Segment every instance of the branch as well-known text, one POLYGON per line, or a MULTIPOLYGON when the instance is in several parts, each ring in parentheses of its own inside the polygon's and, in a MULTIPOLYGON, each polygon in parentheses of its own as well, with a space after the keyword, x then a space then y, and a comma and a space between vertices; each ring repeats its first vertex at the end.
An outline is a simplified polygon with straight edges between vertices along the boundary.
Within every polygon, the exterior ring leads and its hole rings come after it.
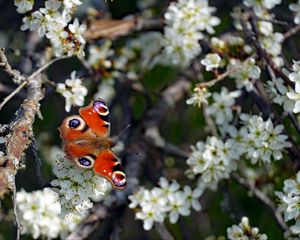
POLYGON ((288 225, 287 225, 279 211, 278 211, 276 206, 273 202, 273 201, 268 198, 262 191, 255 187, 256 186, 252 184, 248 181, 237 174, 236 173, 232 173, 231 175, 234 180, 240 184, 240 185, 249 190, 253 193, 256 198, 260 200, 263 204, 267 206, 275 218, 278 225, 284 232, 288 232, 290 231, 288 225))
POLYGON ((300 28, 300 24, 299 24, 295 26, 289 30, 284 34, 284 41, 286 40, 295 34, 299 32, 300 28))
POLYGON ((19 82, 21 82, 25 80, 26 79, 19 71, 12 68, 8 61, 4 51, 4 48, 0 48, 0 67, 10 76, 14 78, 19 82))
POLYGON ((257 18, 253 13, 251 16, 247 15, 244 16, 244 18, 241 18, 241 24, 244 32, 249 42, 250 43, 255 47, 261 59, 265 61, 267 65, 269 65, 274 72, 283 79, 287 86, 288 85, 289 85, 294 88, 295 84, 291 81, 290 80, 287 75, 283 73, 281 69, 276 65, 272 59, 271 55, 264 49, 262 47, 259 41, 259 32, 257 28, 257 18), (247 24, 247 20, 250 20, 250 25, 251 23, 252 30, 249 29, 247 24))

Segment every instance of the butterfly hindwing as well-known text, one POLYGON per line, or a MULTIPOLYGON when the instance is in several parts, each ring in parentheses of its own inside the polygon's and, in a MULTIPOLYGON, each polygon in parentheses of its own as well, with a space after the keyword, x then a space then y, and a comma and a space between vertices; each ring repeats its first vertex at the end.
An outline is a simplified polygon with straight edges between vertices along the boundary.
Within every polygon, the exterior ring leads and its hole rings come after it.
POLYGON ((125 187, 126 185, 126 177, 121 165, 120 164, 116 156, 112 151, 108 149, 109 150, 104 150, 99 153, 96 159, 94 164, 94 168, 93 168, 95 173, 105 178, 111 182, 115 188, 119 188, 121 189, 125 187))

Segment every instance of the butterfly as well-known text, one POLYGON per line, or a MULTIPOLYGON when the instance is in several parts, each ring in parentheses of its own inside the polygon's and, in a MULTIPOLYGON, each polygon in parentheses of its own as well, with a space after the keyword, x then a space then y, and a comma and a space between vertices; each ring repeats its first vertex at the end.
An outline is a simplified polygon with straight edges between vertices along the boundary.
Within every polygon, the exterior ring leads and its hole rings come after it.
POLYGON ((107 106, 102 99, 98 99, 93 101, 87 106, 79 109, 79 115, 73 115, 64 119, 60 127, 58 128, 60 132, 60 136, 63 141, 63 147, 67 158, 81 168, 92 169, 98 175, 108 180, 112 184, 114 188, 123 189, 126 185, 126 176, 115 154, 111 149, 113 142, 109 137, 110 132, 109 111, 107 106))

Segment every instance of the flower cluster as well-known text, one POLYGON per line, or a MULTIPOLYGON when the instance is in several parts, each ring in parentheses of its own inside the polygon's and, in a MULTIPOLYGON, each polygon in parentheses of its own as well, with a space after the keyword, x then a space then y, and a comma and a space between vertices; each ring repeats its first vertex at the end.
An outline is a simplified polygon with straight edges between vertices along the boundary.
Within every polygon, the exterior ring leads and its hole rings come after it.
POLYGON ((195 147, 192 145, 192 152, 191 156, 187 159, 187 163, 191 169, 186 173, 192 177, 198 174, 202 174, 199 179, 199 184, 203 183, 213 189, 215 189, 219 181, 223 179, 229 178, 231 172, 237 169, 237 163, 236 163, 239 158, 239 152, 235 148, 235 142, 231 139, 226 140, 225 142, 215 137, 208 137, 205 143, 201 141, 197 142, 195 147))
POLYGON ((227 67, 228 71, 232 73, 229 76, 235 79, 236 84, 237 88, 242 89, 244 86, 247 91, 251 91, 253 88, 253 83, 250 81, 259 79, 261 71, 259 67, 255 64, 255 59, 253 58, 248 58, 247 60, 243 61, 237 60, 239 59, 235 59, 231 58, 229 63, 227 67))
POLYGON ((235 103, 235 98, 239 97, 241 95, 241 91, 237 90, 238 91, 229 92, 227 88, 223 87, 220 92, 220 93, 216 92, 212 94, 213 102, 207 107, 206 111, 208 115, 211 115, 214 119, 216 124, 220 126, 227 127, 229 123, 233 120, 233 113, 232 108, 235 103))
POLYGON ((54 167, 54 174, 59 178, 54 180, 50 183, 56 188, 54 189, 59 195, 59 199, 61 206, 61 215, 68 219, 79 220, 87 214, 87 210, 91 208, 93 204, 91 200, 99 201, 110 189, 110 183, 106 180, 100 176, 96 176, 90 169, 80 169, 75 166, 63 157, 59 157, 56 161, 57 164, 54 167))
POLYGON ((227 235, 229 240, 249 240, 247 239, 256 240, 266 240, 268 239, 266 234, 263 234, 259 233, 259 229, 255 227, 251 227, 249 223, 249 219, 247 217, 243 217, 240 222, 239 225, 233 225, 233 226, 228 228, 227 231, 227 235))
POLYGON ((300 236, 300 172, 299 170, 295 179, 288 179, 284 181, 284 185, 283 192, 275 192, 275 195, 278 197, 279 201, 279 205, 278 207, 279 211, 283 213, 285 221, 287 222, 293 219, 294 220, 296 221, 294 225, 290 227, 292 233, 296 234, 300 236))
POLYGON ((143 221, 143 226, 145 230, 150 230, 153 226, 154 222, 163 222, 166 217, 169 216, 169 221, 173 224, 177 222, 180 215, 185 216, 190 215, 190 211, 191 207, 198 211, 202 208, 200 204, 197 199, 202 195, 203 190, 199 188, 192 190, 189 186, 185 186, 181 191, 180 186, 174 179, 170 184, 166 178, 161 177, 159 181, 159 187, 154 187, 151 191, 143 188, 138 191, 133 195, 129 196, 130 201, 129 208, 136 208, 136 218, 143 221))
POLYGON ((58 82, 56 91, 62 95, 66 100, 65 110, 68 112, 70 111, 72 105, 77 106, 83 106, 84 102, 84 98, 87 94, 87 89, 82 85, 82 81, 80 78, 76 77, 76 71, 71 72, 71 79, 67 79, 64 83, 59 83, 58 82))
POLYGON ((254 164, 260 161, 264 163, 270 163, 272 159, 277 160, 283 159, 282 153, 284 149, 292 145, 287 140, 288 137, 282 133, 283 129, 283 125, 274 126, 271 120, 264 121, 260 116, 252 116, 245 114, 241 114, 241 118, 243 125, 238 131, 233 125, 227 126, 227 133, 230 135, 225 142, 215 137, 208 137, 205 142, 199 141, 196 146, 192 146, 192 155, 186 160, 189 167, 187 175, 191 177, 195 177, 195 175, 200 175, 198 183, 210 188, 215 189, 219 181, 223 179, 229 178, 231 172, 237 170, 237 161, 243 156, 254 164))
POLYGON ((238 150, 243 152, 248 160, 249 159, 253 165, 259 161, 266 163, 270 163, 271 159, 278 160, 282 159, 282 153, 285 148, 291 147, 291 143, 287 141, 288 136, 282 134, 284 126, 280 125, 274 126, 272 121, 269 119, 265 121, 259 116, 255 115, 251 116, 247 114, 241 114, 240 119, 241 117, 244 126, 239 129, 239 133, 234 136, 236 140, 238 150))
POLYGON ((179 1, 171 3, 166 12, 164 17, 166 21, 166 26, 164 30, 165 42, 164 55, 166 63, 170 63, 181 66, 187 66, 193 58, 201 53, 201 47, 199 44, 199 40, 203 39, 204 36, 202 32, 205 31, 210 34, 214 33, 213 27, 220 23, 220 19, 211 15, 215 10, 215 8, 209 6, 207 0, 179 0, 179 1))
POLYGON ((20 222, 22 226, 22 234, 29 234, 35 239, 40 238, 57 238, 59 234, 63 234, 63 232, 73 229, 75 226, 75 222, 62 220, 59 216, 61 209, 60 205, 58 201, 58 194, 57 194, 48 188, 38 191, 28 193, 23 190, 19 191, 16 199, 18 210, 18 215, 20 222))
POLYGON ((295 82, 295 90, 290 90, 292 91, 287 92, 287 97, 295 102, 293 110, 294 113, 299 113, 300 111, 300 61, 294 61, 293 66, 293 72, 289 74, 289 79, 293 82, 295 82))
MULTIPOLYGON (((27 16, 23 18, 23 25, 21 26, 21 30, 37 31, 40 37, 46 36, 50 41, 56 56, 68 55, 69 56, 76 55, 80 57, 84 56, 84 52, 85 40, 82 34, 85 32, 86 26, 84 25, 80 25, 78 19, 75 19, 71 24, 72 16, 77 7, 82 2, 79 0, 68 1, 48 0, 45 3, 45 7, 31 13, 27 16)), ((24 13, 32 9, 33 0, 15 0, 15 5, 18 7, 17 12, 24 13)))

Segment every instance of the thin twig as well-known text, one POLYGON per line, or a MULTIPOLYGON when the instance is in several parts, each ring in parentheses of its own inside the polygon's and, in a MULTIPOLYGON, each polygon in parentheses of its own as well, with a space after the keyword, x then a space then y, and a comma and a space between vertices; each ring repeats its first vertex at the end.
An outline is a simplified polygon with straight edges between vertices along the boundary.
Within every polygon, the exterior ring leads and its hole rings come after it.
POLYGON ((261 45, 258 39, 259 37, 259 32, 257 28, 257 18, 253 13, 251 17, 250 17, 248 12, 248 14, 241 18, 241 24, 244 32, 249 42, 250 43, 255 47, 261 59, 265 61, 272 69, 275 73, 283 79, 287 86, 288 85, 289 85, 294 88, 295 84, 291 82, 287 75, 283 73, 281 69, 275 64, 271 56, 261 45), (252 30, 248 28, 247 20, 250 20, 250 25, 251 23, 252 30))
POLYGON ((18 93, 19 93, 20 90, 27 85, 27 81, 23 81, 14 91, 4 98, 0 105, 0 111, 8 101, 18 93))
POLYGON ((27 78, 27 80, 29 80, 34 79, 37 75, 41 73, 45 70, 55 62, 59 60, 65 59, 67 58, 71 58, 68 56, 63 56, 55 58, 48 62, 38 69, 27 78))
POLYGON ((15 177, 11 183, 12 187, 12 196, 13 210, 14 218, 16 225, 16 240, 19 240, 20 239, 20 235, 21 227, 19 222, 17 210, 16 196, 16 192, 15 177))
POLYGON ((210 87, 214 86, 217 82, 221 81, 228 76, 241 70, 243 69, 240 67, 236 67, 238 68, 234 68, 223 73, 219 75, 214 79, 210 80, 210 81, 197 84, 197 87, 203 88, 206 87, 210 87))
POLYGON ((242 186, 251 191, 254 195, 257 198, 265 205, 267 206, 272 213, 275 218, 278 225, 284 232, 288 232, 290 231, 288 225, 287 225, 279 211, 278 211, 276 206, 272 200, 268 198, 269 197, 262 192, 262 191, 255 187, 256 186, 252 184, 248 181, 237 174, 235 173, 231 174, 232 178, 242 186))
POLYGON ((168 229, 165 225, 164 223, 158 223, 158 222, 154 224, 155 228, 159 234, 162 240, 174 240, 174 238, 168 229))
POLYGON ((5 72, 10 76, 14 78, 19 82, 21 82, 25 80, 26 78, 17 70, 13 69, 9 63, 5 54, 4 48, 0 48, 0 67, 2 67, 5 72))
POLYGON ((284 34, 284 41, 292 36, 297 33, 300 29, 300 24, 297 25, 289 30, 284 34))

